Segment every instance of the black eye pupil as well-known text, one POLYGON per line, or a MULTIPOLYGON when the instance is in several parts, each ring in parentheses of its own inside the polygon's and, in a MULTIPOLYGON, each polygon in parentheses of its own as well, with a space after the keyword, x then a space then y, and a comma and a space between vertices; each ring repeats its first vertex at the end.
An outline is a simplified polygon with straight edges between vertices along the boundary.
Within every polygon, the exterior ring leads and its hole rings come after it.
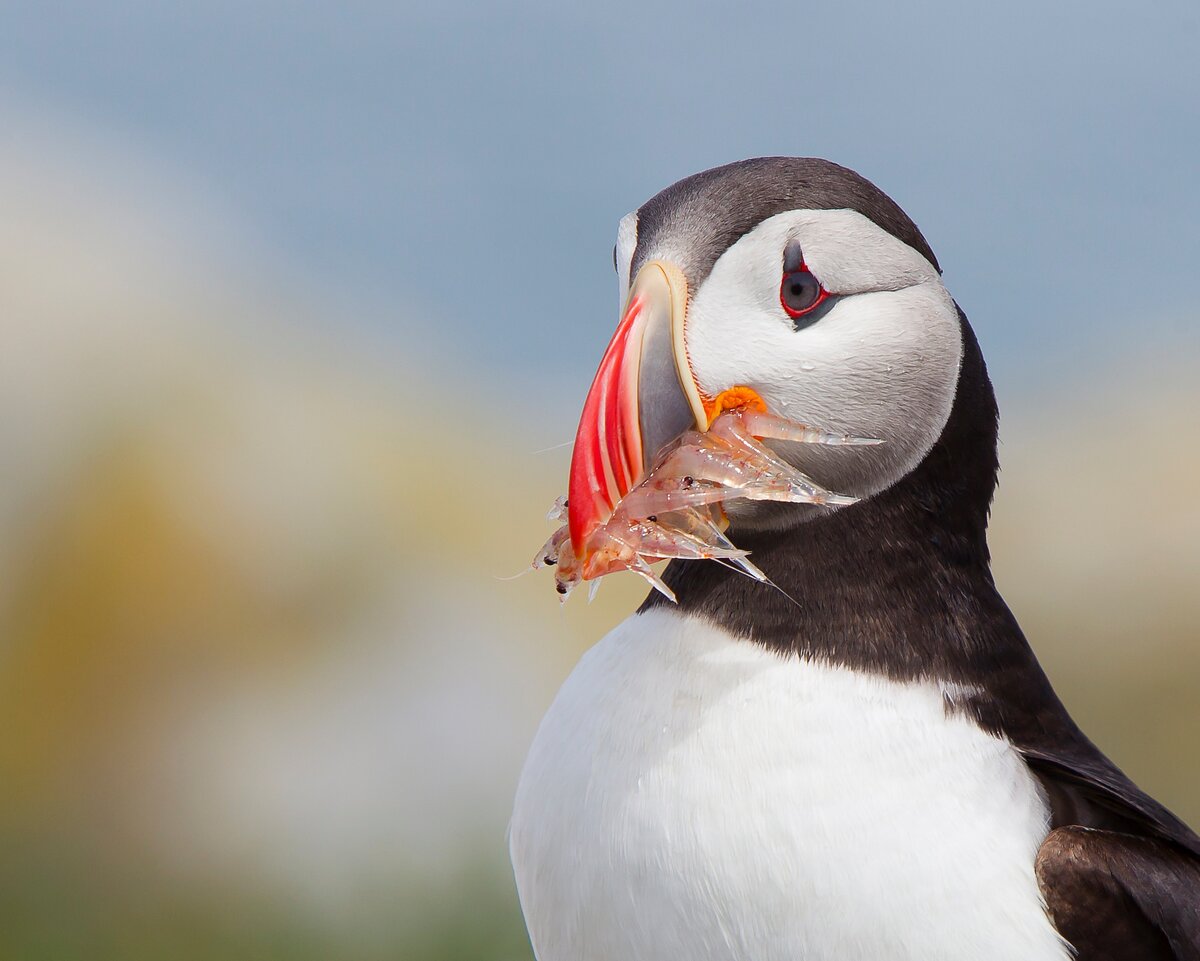
POLYGON ((820 298, 822 291, 819 283, 813 275, 807 270, 798 270, 787 274, 784 278, 781 290, 781 297, 784 307, 792 314, 803 312, 814 306, 820 298))

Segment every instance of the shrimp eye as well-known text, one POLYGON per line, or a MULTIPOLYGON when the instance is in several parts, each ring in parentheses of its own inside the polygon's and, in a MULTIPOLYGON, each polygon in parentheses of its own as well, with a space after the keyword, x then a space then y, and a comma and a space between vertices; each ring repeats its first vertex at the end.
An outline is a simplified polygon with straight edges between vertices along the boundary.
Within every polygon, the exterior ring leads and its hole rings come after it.
POLYGON ((829 296, 827 292, 811 272, 801 265, 799 269, 786 272, 783 276, 780 289, 780 302, 787 314, 794 319, 801 317, 810 312, 829 296))

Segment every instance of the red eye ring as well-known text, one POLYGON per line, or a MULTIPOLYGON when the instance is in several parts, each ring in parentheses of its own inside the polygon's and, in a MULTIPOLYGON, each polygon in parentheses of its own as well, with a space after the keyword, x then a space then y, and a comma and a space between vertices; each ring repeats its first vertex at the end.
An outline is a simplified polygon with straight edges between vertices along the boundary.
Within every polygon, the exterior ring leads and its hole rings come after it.
POLYGON ((780 287, 780 303, 787 314, 794 319, 802 317, 810 313, 823 303, 830 295, 802 262, 798 269, 784 273, 780 287))

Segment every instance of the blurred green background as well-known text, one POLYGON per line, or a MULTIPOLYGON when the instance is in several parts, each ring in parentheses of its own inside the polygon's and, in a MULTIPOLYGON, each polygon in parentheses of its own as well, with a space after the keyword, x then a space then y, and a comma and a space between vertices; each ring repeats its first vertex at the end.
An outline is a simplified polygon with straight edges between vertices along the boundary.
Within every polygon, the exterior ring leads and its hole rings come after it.
POLYGON ((1132 20, 1116 5, 1003 6, 849 4, 835 12, 756 3, 722 18, 683 5, 568 8, 535 3, 442 10, 408 5, 6 3, 0 10, 0 957, 18 959, 529 959, 504 848, 515 775, 540 714, 580 652, 635 605, 639 584, 607 581, 596 603, 559 605, 546 574, 513 579, 551 530, 543 515, 564 484, 574 419, 616 312, 609 251, 618 218, 671 180, 715 163, 766 153, 821 154, 859 168, 896 197, 925 229, 988 354, 1003 410, 1002 480, 992 527, 997 579, 1067 704, 1090 735, 1140 783, 1194 824, 1200 823, 1200 505, 1197 257, 1200 15, 1192 3, 1161 4, 1132 20))

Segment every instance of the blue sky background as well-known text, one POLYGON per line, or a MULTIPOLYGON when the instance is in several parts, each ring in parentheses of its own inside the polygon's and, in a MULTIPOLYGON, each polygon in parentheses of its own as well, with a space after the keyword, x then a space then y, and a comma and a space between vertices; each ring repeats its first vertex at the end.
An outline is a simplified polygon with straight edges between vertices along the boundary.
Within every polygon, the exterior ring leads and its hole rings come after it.
POLYGON ((644 590, 631 577, 560 609, 548 572, 512 580, 552 529, 543 516, 567 477, 569 442, 587 386, 617 320, 611 251, 618 218, 675 179, 716 164, 762 154, 821 155, 861 170, 901 203, 924 230, 982 341, 1001 398, 1004 472, 991 531, 997 581, 1080 726, 1145 788, 1200 825, 1196 677, 1200 677, 1196 418, 1199 357, 1200 2, 833 3, 449 5, 1 0, 0 22, 0 786, 0 955, 112 961, 224 958, 469 961, 529 959, 503 842, 517 773, 540 714, 581 651, 632 609, 644 590))
POLYGON ((534 380, 565 403, 553 426, 569 425, 616 317, 610 251, 618 218, 676 178, 718 163, 763 154, 822 155, 858 169, 891 193, 918 222, 940 257, 949 285, 977 328, 1004 398, 1095 371, 1130 354, 1199 352, 1194 289, 1199 253, 1200 7, 1192 0, 1126 5, 1106 2, 743 4, 719 9, 680 3, 474 5, 88 2, 49 4, 11 0, 0 7, 0 107, 38 115, 120 146, 132 166, 159 171, 229 219, 259 256, 334 299, 334 324, 391 339, 421 364, 461 381, 466 392, 534 380))

